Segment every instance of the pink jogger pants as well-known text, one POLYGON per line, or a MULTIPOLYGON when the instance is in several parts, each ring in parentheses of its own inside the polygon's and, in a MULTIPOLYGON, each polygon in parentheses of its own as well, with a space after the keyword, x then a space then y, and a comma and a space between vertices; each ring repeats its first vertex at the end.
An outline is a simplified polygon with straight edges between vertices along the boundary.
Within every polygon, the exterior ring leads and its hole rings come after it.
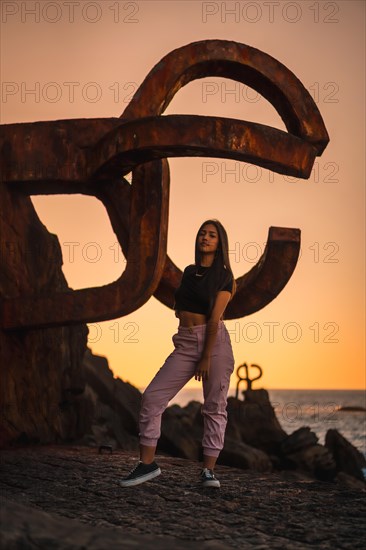
MULTIPOLYGON (((170 401, 178 392, 194 375, 197 363, 201 357, 205 338, 206 325, 201 325, 190 328, 179 327, 177 333, 173 336, 174 350, 168 357, 143 394, 139 423, 140 431, 140 443, 149 446, 155 446, 160 436, 161 430, 161 416, 170 401)), ((202 444, 204 455, 217 457, 223 447, 227 416, 226 408, 228 391, 230 379, 234 366, 234 359, 229 335, 224 323, 220 321, 215 344, 212 351, 209 378, 203 382, 204 403, 202 409, 204 420, 204 428, 202 444)))

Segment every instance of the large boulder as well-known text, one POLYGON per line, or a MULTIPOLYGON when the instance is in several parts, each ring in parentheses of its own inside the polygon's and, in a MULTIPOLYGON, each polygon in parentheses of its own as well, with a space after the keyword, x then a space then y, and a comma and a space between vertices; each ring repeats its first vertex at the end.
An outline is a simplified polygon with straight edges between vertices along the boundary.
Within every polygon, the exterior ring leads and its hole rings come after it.
POLYGON ((335 429, 329 429, 326 434, 325 441, 326 446, 332 454, 336 463, 337 471, 350 475, 362 481, 366 481, 363 472, 366 467, 366 460, 364 455, 348 441, 335 429))
POLYGON ((364 482, 363 470, 366 466, 366 461, 364 456, 348 441, 336 430, 328 430, 325 440, 325 445, 318 445, 318 436, 308 427, 302 427, 295 431, 284 440, 281 445, 282 468, 291 468, 301 470, 311 474, 316 478, 329 481, 335 479, 343 480, 350 476, 364 482))
POLYGON ((308 427, 301 427, 286 438, 281 444, 282 466, 284 468, 296 469, 307 473, 319 479, 326 481, 333 480, 336 474, 336 466, 334 458, 327 448, 318 443, 318 438, 314 432, 308 427))
POLYGON ((84 394, 80 400, 80 418, 87 408, 87 416, 84 415, 84 436, 77 442, 95 446, 108 445, 114 448, 118 447, 127 450, 138 450, 138 419, 141 402, 141 394, 139 390, 130 384, 114 377, 106 358, 92 354, 91 350, 87 349, 83 363, 86 386, 84 394))
POLYGON ((162 416, 161 432, 161 436, 158 443, 158 450, 165 452, 173 456, 194 460, 198 460, 202 458, 202 452, 201 445, 203 430, 203 418, 201 414, 201 403, 196 401, 192 401, 184 407, 175 404, 167 408, 162 416))
POLYGON ((243 393, 245 397, 244 401, 231 397, 228 400, 228 404, 227 408, 228 414, 227 437, 233 439, 241 441, 246 444, 261 450, 268 454, 278 454, 280 447, 282 441, 287 437, 287 433, 283 430, 275 414, 275 412, 270 402, 268 392, 262 388, 258 390, 247 390, 243 393))
MULTIPOLYGON (((268 394, 265 390, 250 391, 247 402, 232 398, 228 399, 228 422, 225 437, 224 447, 220 454, 219 463, 225 465, 266 472, 271 471, 273 467, 271 459, 263 448, 273 451, 287 435, 280 426, 269 401, 268 394)), ((184 408, 174 405, 168 408, 163 415, 162 422, 162 433, 158 445, 159 449, 175 456, 192 459, 202 459, 203 418, 201 412, 201 403, 192 401, 184 408)))
POLYGON ((305 472, 320 480, 327 481, 333 480, 336 474, 336 467, 334 459, 330 452, 323 446, 318 444, 307 448, 287 456, 286 466, 291 469, 292 468, 305 472))
POLYGON ((108 360, 104 357, 94 355, 88 348, 84 357, 83 365, 87 383, 95 392, 98 395, 100 402, 108 405, 113 408, 116 416, 126 430, 134 434, 138 433, 138 420, 141 403, 141 392, 135 387, 129 383, 123 381, 119 378, 115 378, 112 371, 109 367, 108 360))
POLYGON ((219 456, 218 463, 223 465, 253 470, 261 472, 268 472, 273 470, 272 462, 269 456, 261 450, 248 445, 241 441, 227 437, 225 437, 225 442, 224 447, 219 456))

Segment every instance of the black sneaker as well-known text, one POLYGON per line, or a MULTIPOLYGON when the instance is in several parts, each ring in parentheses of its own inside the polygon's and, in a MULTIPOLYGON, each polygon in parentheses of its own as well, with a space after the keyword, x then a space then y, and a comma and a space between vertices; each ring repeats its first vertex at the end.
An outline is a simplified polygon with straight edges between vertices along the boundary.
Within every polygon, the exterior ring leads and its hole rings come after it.
POLYGON ((209 468, 204 468, 201 473, 201 479, 203 488, 204 487, 220 487, 220 483, 218 479, 215 476, 213 470, 207 469, 209 468))
POLYGON ((160 475, 161 471, 158 465, 154 461, 150 464, 145 464, 140 461, 139 462, 126 478, 120 481, 119 483, 122 487, 126 487, 133 486, 143 483, 156 477, 160 475))

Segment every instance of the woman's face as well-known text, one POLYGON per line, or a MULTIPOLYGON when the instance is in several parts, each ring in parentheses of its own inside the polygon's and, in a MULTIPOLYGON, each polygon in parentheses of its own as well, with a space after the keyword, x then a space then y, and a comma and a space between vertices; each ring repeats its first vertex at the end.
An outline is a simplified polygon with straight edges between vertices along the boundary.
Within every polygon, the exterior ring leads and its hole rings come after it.
POLYGON ((214 254, 219 246, 219 236, 215 225, 211 224, 205 224, 200 230, 198 234, 198 240, 197 238, 198 247, 199 251, 204 254, 214 254))

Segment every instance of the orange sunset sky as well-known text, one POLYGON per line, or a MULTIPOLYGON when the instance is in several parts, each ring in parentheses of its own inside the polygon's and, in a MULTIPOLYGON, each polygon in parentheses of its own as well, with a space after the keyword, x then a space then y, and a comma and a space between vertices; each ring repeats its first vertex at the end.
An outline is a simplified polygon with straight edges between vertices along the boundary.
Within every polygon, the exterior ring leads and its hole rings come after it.
MULTIPOLYGON (((237 277, 248 271, 260 259, 270 226, 297 227, 302 231, 301 257, 292 278, 278 297, 266 308, 246 318, 225 322, 231 334, 236 366, 244 362, 259 364, 264 370, 262 385, 267 388, 300 388, 359 389, 365 387, 365 59, 365 3, 361 1, 283 1, 263 2, 138 1, 1 2, 1 123, 119 116, 150 69, 169 51, 194 41, 206 39, 223 39, 246 43, 271 55, 293 71, 316 100, 331 139, 323 155, 317 159, 309 180, 295 180, 251 165, 223 159, 191 158, 169 159, 171 180, 168 246, 168 254, 181 269, 194 260, 194 237, 201 222, 210 216, 220 219, 228 231, 233 272, 237 277)), ((41 220, 59 239, 64 257, 64 272, 72 289, 105 284, 117 279, 126 265, 103 206, 94 197, 78 196, 32 197, 41 220)), ((90 325, 89 344, 94 353, 106 356, 115 375, 143 389, 172 349, 171 338, 178 324, 173 312, 152 297, 142 308, 125 317, 90 325)), ((165 113, 215 115, 260 122, 285 130, 284 124, 272 106, 252 89, 229 80, 208 77, 189 84, 176 95, 165 113)), ((191 388, 201 383, 192 381, 191 388)))

